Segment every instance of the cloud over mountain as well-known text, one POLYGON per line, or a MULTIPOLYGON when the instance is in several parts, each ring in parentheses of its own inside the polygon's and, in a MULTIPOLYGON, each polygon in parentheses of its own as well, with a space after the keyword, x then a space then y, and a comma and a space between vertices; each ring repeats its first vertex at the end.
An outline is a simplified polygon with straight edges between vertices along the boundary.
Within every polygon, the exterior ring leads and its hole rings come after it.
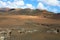
POLYGON ((58 0, 0 0, 0 7, 3 8, 7 7, 12 8, 24 8, 22 9, 27 8, 34 9, 38 8, 39 9, 46 10, 54 12, 60 12, 59 9, 60 11, 60 1, 58 0))
POLYGON ((59 12, 60 12, 59 9, 60 11, 60 1, 58 0, 37 0, 39 5, 39 3, 41 3, 40 8, 42 4, 43 5, 42 8, 48 10, 49 11, 56 12, 54 13, 59 12))

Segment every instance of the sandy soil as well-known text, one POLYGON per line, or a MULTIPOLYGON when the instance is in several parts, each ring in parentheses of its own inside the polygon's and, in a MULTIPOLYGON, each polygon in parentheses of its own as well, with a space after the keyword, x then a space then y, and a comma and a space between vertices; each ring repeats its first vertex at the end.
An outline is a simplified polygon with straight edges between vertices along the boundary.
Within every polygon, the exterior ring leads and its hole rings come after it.
MULTIPOLYGON (((20 28, 25 28, 25 30, 29 30, 30 28, 30 30, 35 29, 40 30, 38 31, 33 33, 29 33, 21 35, 16 32, 13 32, 10 39, 8 40, 60 40, 60 32, 56 34, 57 33, 49 33, 45 32, 48 31, 48 30, 53 28, 53 29, 57 28, 60 28, 60 24, 60 20, 50 19, 39 16, 35 16, 21 15, 2 15, 4 16, 0 15, 0 28, 3 28, 1 29, 6 28, 17 28, 15 29, 20 28), (55 24, 53 26, 50 24, 55 24), (17 33, 19 35, 16 35, 17 33), (13 35, 14 33, 15 35, 13 35), (41 31, 43 32, 40 32, 41 31), (59 26, 59 27, 58 27, 58 26, 59 26)), ((59 29, 59 30, 60 30, 60 29, 59 29)))

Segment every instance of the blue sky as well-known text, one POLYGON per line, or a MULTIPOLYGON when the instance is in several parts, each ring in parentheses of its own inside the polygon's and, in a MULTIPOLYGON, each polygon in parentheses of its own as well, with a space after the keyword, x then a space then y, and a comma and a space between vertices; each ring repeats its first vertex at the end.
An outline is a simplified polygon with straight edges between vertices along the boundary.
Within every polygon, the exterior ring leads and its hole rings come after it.
POLYGON ((60 11, 60 0, 0 0, 0 7, 3 8, 7 7, 10 8, 23 8, 24 9, 25 8, 36 9, 36 8, 42 10, 47 10, 52 12, 59 13, 60 11))

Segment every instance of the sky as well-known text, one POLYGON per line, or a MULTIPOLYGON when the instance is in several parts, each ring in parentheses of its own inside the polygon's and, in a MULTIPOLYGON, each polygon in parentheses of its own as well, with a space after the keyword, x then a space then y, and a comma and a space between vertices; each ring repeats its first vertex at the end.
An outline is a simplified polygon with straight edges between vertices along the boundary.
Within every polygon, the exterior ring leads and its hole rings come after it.
POLYGON ((22 9, 26 8, 35 9, 46 10, 57 13, 60 13, 60 0, 0 0, 0 8, 8 8, 6 7, 11 8, 24 8, 22 9))

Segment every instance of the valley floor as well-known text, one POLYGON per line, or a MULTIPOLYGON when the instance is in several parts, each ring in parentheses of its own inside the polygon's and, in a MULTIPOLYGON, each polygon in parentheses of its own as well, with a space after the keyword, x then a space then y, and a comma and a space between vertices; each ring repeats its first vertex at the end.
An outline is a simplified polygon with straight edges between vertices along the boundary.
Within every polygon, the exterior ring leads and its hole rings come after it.
MULTIPOLYGON (((10 29, 11 33, 9 36, 11 36, 6 39, 8 40, 60 40, 60 20, 52 19, 46 18, 39 16, 35 16, 21 15, 0 15, 0 32, 4 31, 7 32, 9 32, 10 29)), ((4 33, 5 32, 3 32, 3 33, 4 33)))

